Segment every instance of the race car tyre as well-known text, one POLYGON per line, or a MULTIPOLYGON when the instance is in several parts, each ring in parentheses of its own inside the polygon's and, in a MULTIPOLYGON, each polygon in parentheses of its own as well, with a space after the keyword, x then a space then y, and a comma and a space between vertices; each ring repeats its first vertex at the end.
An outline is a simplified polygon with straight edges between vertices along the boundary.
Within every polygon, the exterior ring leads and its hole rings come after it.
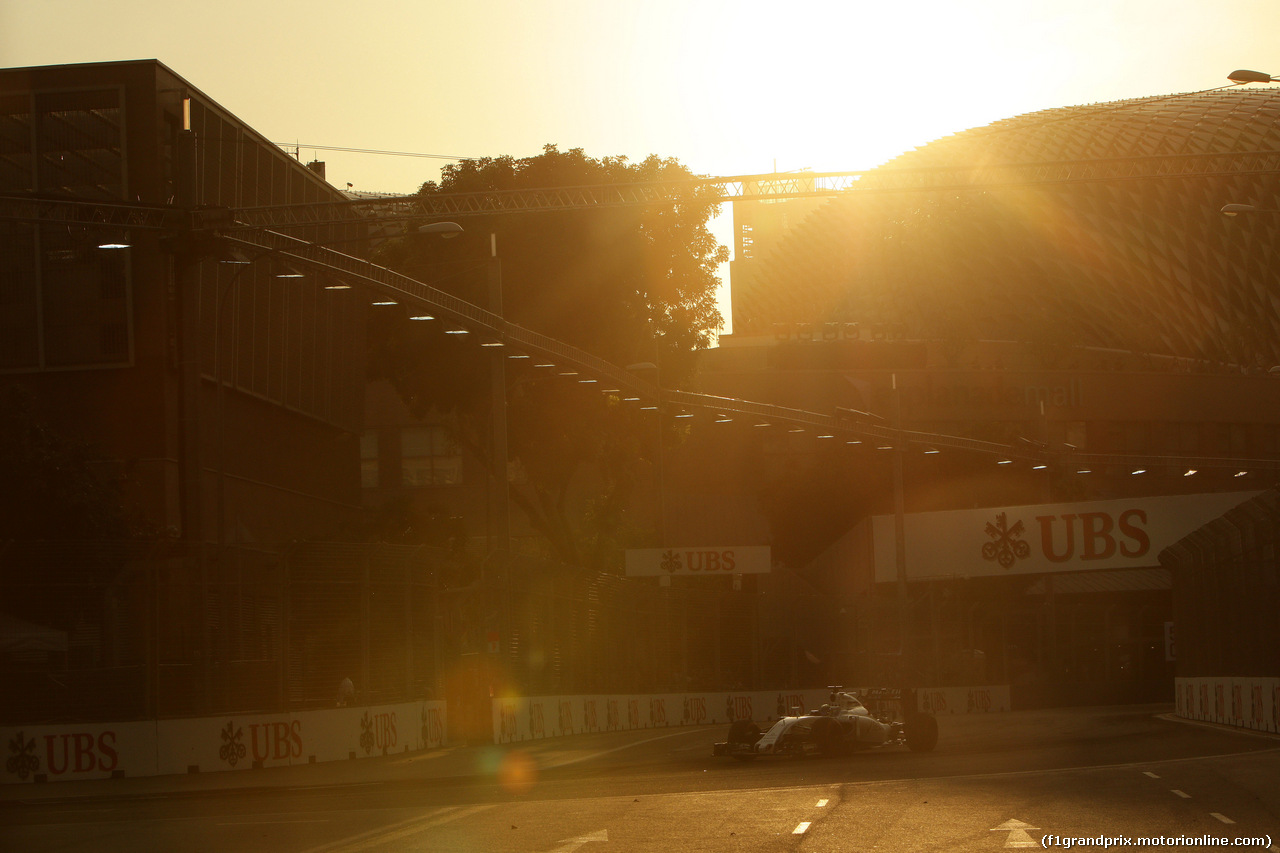
POLYGON ((760 729, 752 722, 748 720, 739 720, 731 724, 727 739, 733 757, 742 761, 750 761, 755 757, 754 753, 733 751, 734 746, 739 744, 753 746, 762 736, 760 729))
POLYGON ((832 756, 844 752, 844 737, 838 721, 834 718, 825 717, 815 719, 812 730, 812 735, 818 754, 822 756, 832 756))
POLYGON ((920 752, 930 752, 936 747, 938 736, 937 720, 932 714, 924 713, 912 713, 905 718, 904 731, 907 746, 911 751, 920 752))

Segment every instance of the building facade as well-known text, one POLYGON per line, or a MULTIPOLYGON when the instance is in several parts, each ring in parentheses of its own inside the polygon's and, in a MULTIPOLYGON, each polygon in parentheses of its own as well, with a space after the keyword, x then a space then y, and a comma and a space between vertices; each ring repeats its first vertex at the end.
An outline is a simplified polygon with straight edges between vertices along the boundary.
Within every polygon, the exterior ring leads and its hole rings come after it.
MULTIPOLYGON (((300 540, 339 539, 362 522, 359 458, 365 371, 365 300, 339 279, 291 267, 275 251, 242 255, 220 240, 193 240, 183 223, 200 210, 341 201, 316 168, 301 164, 157 60, 0 70, 0 379, 6 400, 22 400, 24 418, 5 440, 25 430, 44 437, 89 474, 77 481, 51 462, 25 482, 50 484, 53 500, 7 481, 6 506, 30 505, 44 523, 37 529, 10 529, 0 559, 0 581, 6 596, 4 676, 11 689, 5 713, 21 720, 82 714, 111 719, 332 700, 327 667, 344 658, 317 653, 319 639, 352 606, 342 587, 323 599, 291 591, 288 548, 300 540), (127 528, 73 530, 59 520, 100 511, 127 519, 127 528), (40 631, 58 639, 57 648, 27 648, 40 631), (50 215, 24 215, 33 200, 50 215)), ((359 253, 365 234, 346 222, 333 226, 289 229, 293 236, 359 253)))
MULTIPOLYGON (((285 268, 278 257, 235 257, 212 245, 192 245, 173 230, 119 229, 49 223, 11 222, 3 224, 0 380, 28 389, 40 419, 87 445, 105 474, 123 481, 129 506, 145 528, 192 542, 264 542, 301 538, 343 522, 360 504, 356 462, 363 396, 363 309, 351 292, 285 268)), ((136 204, 187 209, 309 203, 343 198, 319 174, 280 150, 158 61, 143 61, 0 70, 0 124, 4 125, 0 191, 14 196, 87 203, 136 204)), ((293 233, 321 243, 360 236, 355 230, 334 228, 293 233)))

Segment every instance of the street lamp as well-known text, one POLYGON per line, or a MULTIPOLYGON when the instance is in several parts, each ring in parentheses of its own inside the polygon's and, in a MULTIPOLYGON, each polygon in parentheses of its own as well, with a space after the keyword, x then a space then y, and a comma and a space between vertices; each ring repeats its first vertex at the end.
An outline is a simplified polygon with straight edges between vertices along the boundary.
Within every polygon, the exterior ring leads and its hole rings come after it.
POLYGON ((1243 85, 1251 83, 1267 83, 1280 81, 1280 77, 1275 77, 1265 73, 1246 69, 1242 69, 1231 72, 1228 76, 1229 80, 1236 84, 1243 85))
POLYGON ((464 230, 460 224, 450 221, 441 221, 417 226, 409 233, 430 234, 439 234, 445 239, 450 239, 456 236, 464 230))
POLYGON ((1225 216, 1233 217, 1242 214, 1265 213, 1280 213, 1280 209, 1272 208, 1259 208, 1252 204, 1232 203, 1223 206, 1220 211, 1225 216))

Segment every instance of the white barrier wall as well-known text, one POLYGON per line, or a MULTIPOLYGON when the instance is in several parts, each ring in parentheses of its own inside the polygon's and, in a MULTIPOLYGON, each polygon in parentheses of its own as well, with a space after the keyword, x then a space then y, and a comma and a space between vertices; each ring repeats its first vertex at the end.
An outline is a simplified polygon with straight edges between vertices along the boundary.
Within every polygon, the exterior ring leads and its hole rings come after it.
POLYGON ((1010 689, 1008 685, 989 685, 991 686, 973 687, 924 688, 917 690, 917 702, 920 710, 928 711, 938 715, 966 713, 1004 712, 1011 711, 1010 689))
MULTIPOLYGON (((708 724, 724 724, 738 720, 771 721, 792 713, 817 709, 830 698, 827 689, 808 690, 668 694, 517 697, 495 699, 492 706, 494 742, 501 744, 574 734, 708 724)), ((926 688, 917 690, 918 708, 939 714, 976 713, 1011 710, 1008 685, 980 687, 926 688)), ((846 688, 862 696, 870 692, 864 689, 846 688)))
POLYGON ((443 700, 361 708, 344 708, 271 715, 244 715, 208 718, 80 725, 40 725, 0 729, 0 742, 7 747, 0 781, 9 783, 205 772, 342 760, 443 746, 447 738, 446 706, 443 700))
MULTIPOLYGON (((70 725, 40 725, 0 728, 0 744, 6 748, 0 782, 12 783, 207 772, 341 760, 440 747, 448 741, 446 702, 433 701, 361 708, 344 708, 269 715, 243 715, 193 719, 70 725)), ((708 724, 724 724, 741 719, 768 722, 788 714, 816 709, 829 699, 827 689, 812 690, 503 698, 492 702, 492 723, 495 744, 574 734, 708 724)), ((1276 731, 1276 709, 1280 702, 1280 679, 1179 680, 1179 713, 1194 696, 1222 693, 1221 707, 1240 708, 1248 696, 1250 719, 1270 720, 1268 731, 1276 731)), ((918 707, 939 714, 1009 711, 1009 687, 1003 686, 918 689, 918 707)), ((865 696, 867 690, 848 688, 865 696)), ((1207 700, 1193 707, 1209 707, 1207 700)))
POLYGON ((1175 678, 1176 714, 1181 717, 1230 725, 1253 730, 1280 733, 1280 678, 1250 677, 1204 677, 1184 678, 1175 678))
POLYGON ((505 743, 575 734, 729 722, 739 719, 770 720, 786 714, 790 708, 815 709, 829 698, 826 690, 760 692, 566 696, 501 698, 492 701, 494 743, 505 743))

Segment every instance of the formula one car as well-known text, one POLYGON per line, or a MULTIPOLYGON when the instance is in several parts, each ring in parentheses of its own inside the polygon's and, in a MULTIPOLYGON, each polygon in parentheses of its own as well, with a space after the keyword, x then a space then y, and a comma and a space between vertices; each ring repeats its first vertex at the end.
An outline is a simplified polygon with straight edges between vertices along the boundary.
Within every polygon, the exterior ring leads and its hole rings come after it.
POLYGON ((763 733, 752 721, 738 720, 731 725, 726 742, 713 744, 713 755, 733 757, 746 760, 762 756, 823 756, 846 755, 855 751, 893 745, 904 745, 912 751, 927 752, 935 748, 938 735, 937 720, 932 714, 920 712, 901 712, 905 691, 891 690, 873 691, 878 713, 873 714, 855 694, 835 685, 831 688, 830 702, 805 714, 782 717, 763 733))

